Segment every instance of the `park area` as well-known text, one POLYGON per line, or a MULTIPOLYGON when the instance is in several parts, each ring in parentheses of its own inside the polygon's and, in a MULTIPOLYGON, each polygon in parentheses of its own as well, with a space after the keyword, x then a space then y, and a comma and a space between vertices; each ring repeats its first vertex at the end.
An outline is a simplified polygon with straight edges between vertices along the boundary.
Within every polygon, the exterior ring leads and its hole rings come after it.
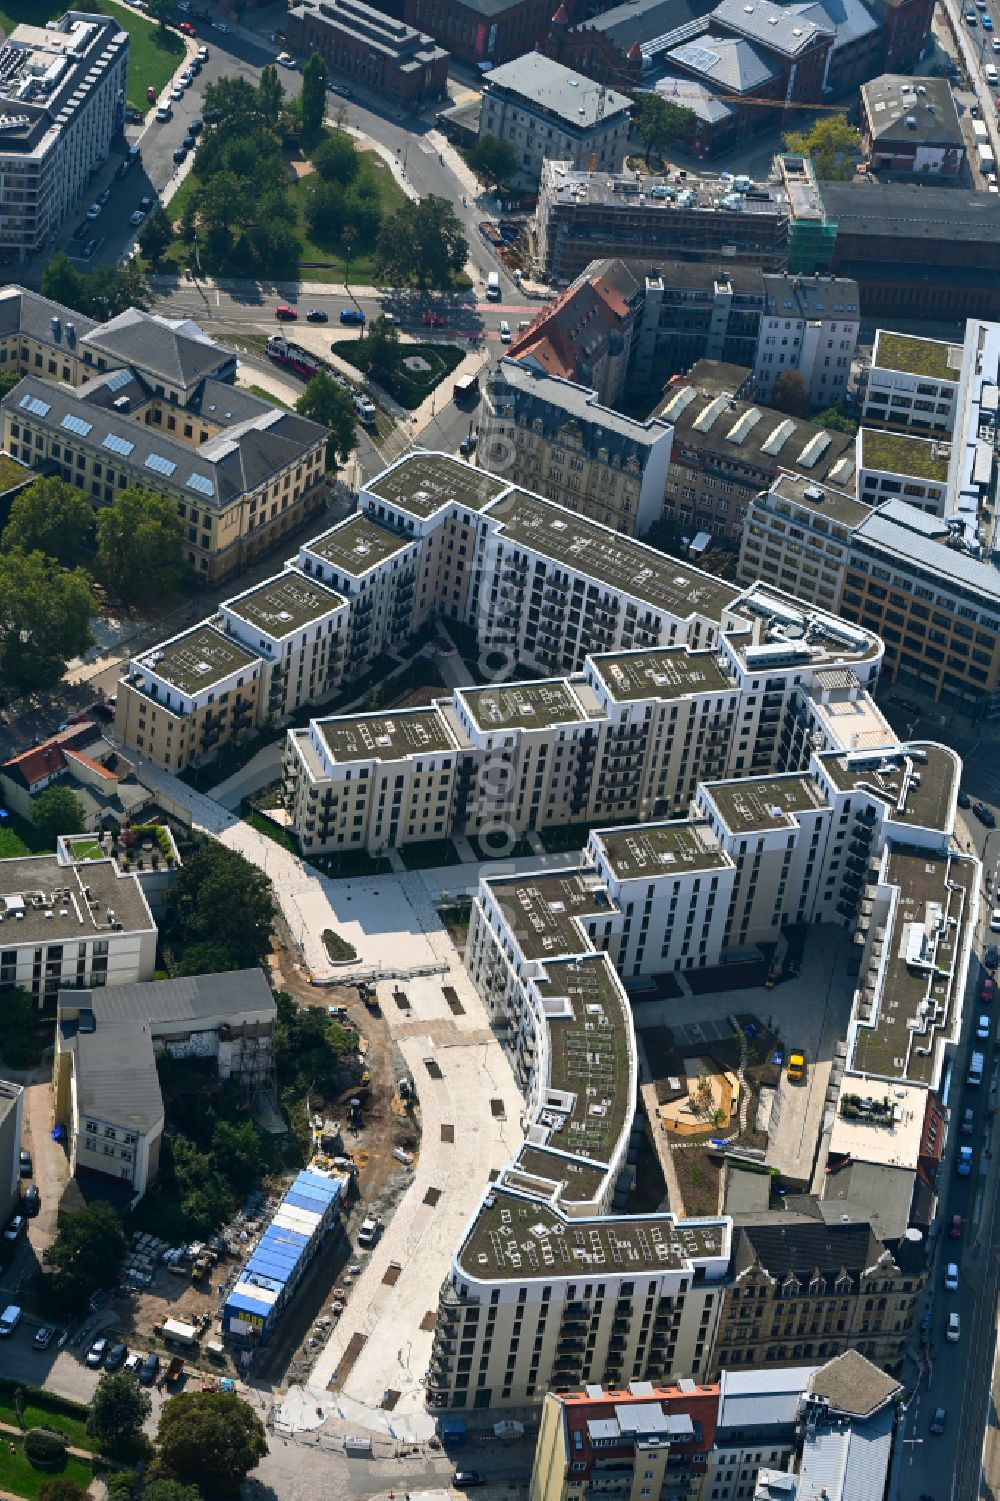
POLYGON ((408 410, 414 410, 459 366, 466 352, 454 345, 427 343, 399 343, 394 352, 391 368, 376 371, 371 368, 368 339, 353 338, 336 341, 331 345, 332 351, 364 375, 371 375, 392 398, 408 410))

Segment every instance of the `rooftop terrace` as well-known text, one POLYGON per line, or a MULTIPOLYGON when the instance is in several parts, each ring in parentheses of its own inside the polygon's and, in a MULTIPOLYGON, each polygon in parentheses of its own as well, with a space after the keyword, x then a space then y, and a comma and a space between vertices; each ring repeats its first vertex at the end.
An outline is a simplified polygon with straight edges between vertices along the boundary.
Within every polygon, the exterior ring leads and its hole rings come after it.
POLYGON ((717 808, 726 828, 734 835, 793 827, 796 814, 818 810, 828 805, 811 778, 803 775, 777 775, 705 784, 705 792, 717 808))
POLYGON ((503 535, 572 571, 605 584, 681 619, 697 614, 717 622, 723 610, 737 598, 740 591, 725 582, 524 491, 515 490, 489 508, 490 518, 503 523, 503 535))
POLYGON ((898 892, 889 932, 875 931, 868 970, 861 975, 857 1017, 847 1064, 853 1070, 885 1078, 896 1078, 934 1087, 940 1076, 942 1045, 955 1038, 960 1024, 964 970, 960 962, 975 895, 977 866, 959 856, 929 857, 927 851, 889 845, 883 858, 884 880, 898 892), (881 987, 878 982, 880 964, 884 965, 881 987))
POLYGON ((959 381, 962 356, 962 345, 879 329, 872 360, 873 366, 944 381, 959 381))
POLYGON ((906 746, 907 754, 884 749, 874 753, 864 751, 842 755, 832 753, 820 756, 820 762, 838 789, 845 792, 857 787, 888 806, 892 821, 942 831, 950 831, 959 771, 958 758, 947 748, 930 742, 906 746))
POLYGON ((306 544, 308 550, 335 568, 351 576, 361 575, 412 545, 414 540, 380 525, 363 513, 355 513, 337 526, 306 544))
POLYGON ((716 655, 712 651, 689 652, 683 647, 668 647, 660 649, 597 655, 591 658, 595 669, 613 699, 619 702, 650 698, 660 700, 669 700, 692 694, 708 693, 732 689, 733 685, 719 667, 716 655))
POLYGON ((942 455, 942 445, 932 440, 863 427, 860 432, 861 446, 861 467, 868 470, 900 474, 943 484, 948 478, 948 457, 942 455))
POLYGON ((567 1220, 554 1209, 498 1189, 488 1195, 457 1257, 468 1275, 480 1279, 523 1279, 532 1276, 588 1276, 602 1271, 648 1273, 683 1270, 692 1263, 728 1255, 730 1235, 729 1222, 723 1219, 675 1220, 669 1216, 600 1219, 583 1221, 567 1220))
POLYGON ((589 940, 581 934, 576 920, 594 913, 607 913, 610 909, 609 895, 599 881, 576 872, 528 877, 487 879, 489 888, 524 956, 528 960, 554 958, 588 952, 591 947, 589 940))
POLYGON ((418 709, 383 713, 333 717, 314 721, 315 728, 334 761, 340 763, 369 760, 389 761, 411 756, 450 751, 455 748, 444 721, 436 708, 418 709))
POLYGON ((619 880, 660 877, 728 867, 732 862, 720 846, 708 822, 678 822, 600 830, 594 836, 605 854, 612 874, 619 880))
POLYGON ((509 728, 542 729, 558 724, 579 722, 588 716, 569 686, 560 679, 461 689, 456 693, 465 704, 473 721, 484 732, 509 728))
POLYGON ((203 622, 182 635, 136 657, 133 665, 153 673, 160 679, 185 695, 195 695, 233 675, 257 665, 259 658, 231 637, 203 622))
POLYGON ((341 595, 294 569, 288 569, 283 573, 262 583, 259 587, 235 598, 223 602, 224 609, 266 635, 279 640, 313 622, 319 621, 346 602, 341 595))
POLYGON ((422 452, 408 456, 374 482, 365 486, 366 492, 380 500, 406 510, 419 517, 427 518, 450 502, 477 512, 508 489, 507 482, 448 455, 422 452))

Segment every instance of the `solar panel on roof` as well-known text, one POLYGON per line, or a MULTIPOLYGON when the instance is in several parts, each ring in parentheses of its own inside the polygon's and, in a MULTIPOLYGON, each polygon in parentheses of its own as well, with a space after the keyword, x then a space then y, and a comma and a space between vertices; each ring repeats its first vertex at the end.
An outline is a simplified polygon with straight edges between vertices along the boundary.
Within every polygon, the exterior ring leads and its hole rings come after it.
POLYGON ((64 429, 83 437, 87 436, 92 430, 93 424, 74 414, 66 414, 61 420, 60 426, 64 429))
POLYGON ((192 473, 185 482, 186 488, 207 496, 214 496, 214 485, 212 481, 205 476, 196 473, 192 473))
POLYGON ((32 414, 41 417, 46 417, 51 408, 49 404, 31 395, 24 395, 19 402, 19 407, 26 410, 32 414))
POLYGON ((145 459, 144 466, 166 477, 172 476, 176 468, 176 464, 156 453, 151 453, 145 459))
POLYGON ((113 372, 106 383, 108 389, 113 392, 120 390, 132 380, 132 372, 128 368, 113 372))
POLYGON ((135 446, 132 442, 112 433, 108 433, 102 441, 102 447, 122 456, 127 456, 131 454, 135 446))

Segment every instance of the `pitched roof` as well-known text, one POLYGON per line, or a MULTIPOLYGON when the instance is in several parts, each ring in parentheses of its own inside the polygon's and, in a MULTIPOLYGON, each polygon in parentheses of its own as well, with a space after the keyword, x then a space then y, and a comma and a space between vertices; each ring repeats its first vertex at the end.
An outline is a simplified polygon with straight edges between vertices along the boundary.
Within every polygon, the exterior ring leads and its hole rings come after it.
POLYGON ((918 80, 898 75, 886 74, 861 85, 862 113, 868 120, 872 141, 902 141, 913 145, 930 143, 964 149, 965 143, 952 91, 946 79, 927 78, 918 80))
POLYGON ((876 1265, 885 1248, 867 1221, 828 1225, 805 1215, 776 1212, 765 1216, 755 1215, 751 1223, 734 1225, 734 1264, 743 1271, 756 1262, 773 1277, 786 1277, 791 1274, 807 1281, 815 1272, 836 1277, 842 1270, 857 1274, 876 1265))
POLYGON ((626 289, 630 285, 639 290, 642 284, 618 261, 605 261, 589 267, 510 347, 509 356, 516 360, 530 360, 547 373, 569 379, 587 379, 587 373, 607 350, 609 340, 632 317, 626 289))
POLYGON ((822 23, 802 17, 793 10, 767 0, 721 0, 709 18, 717 26, 761 43, 769 50, 791 58, 800 56, 826 38, 834 39, 835 27, 826 19, 822 23))
POLYGON ((9 759, 1 768, 3 773, 30 789, 37 782, 55 775, 66 768, 65 750, 91 742, 100 733, 92 721, 86 720, 63 731, 9 759))
POLYGON ((901 1384, 854 1349, 848 1349, 816 1370, 809 1381, 808 1388, 810 1394, 824 1399, 833 1413, 861 1419, 868 1418, 903 1390, 901 1384))
POLYGON ((135 365, 139 370, 160 376, 166 381, 186 388, 213 374, 233 357, 232 352, 213 342, 192 319, 173 320, 131 308, 105 324, 96 326, 86 337, 85 344, 124 365, 135 365))
POLYGON ((762 49, 744 38, 728 38, 706 33, 668 53, 668 61, 688 70, 733 93, 749 93, 780 76, 779 71, 770 63, 762 49))
POLYGON ((879 30, 881 24, 861 0, 806 0, 806 3, 793 5, 790 9, 801 17, 815 22, 821 27, 833 29, 835 33, 834 52, 879 30))

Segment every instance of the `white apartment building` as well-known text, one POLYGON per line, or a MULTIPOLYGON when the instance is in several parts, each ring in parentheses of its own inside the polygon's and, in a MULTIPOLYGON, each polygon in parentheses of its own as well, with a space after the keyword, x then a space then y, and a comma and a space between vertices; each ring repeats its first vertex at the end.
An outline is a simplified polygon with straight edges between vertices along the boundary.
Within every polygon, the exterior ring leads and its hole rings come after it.
POLYGON ((622 166, 629 132, 631 99, 534 51, 492 69, 483 83, 479 134, 507 141, 515 150, 518 163, 517 183, 532 189, 537 187, 545 158, 568 162, 576 169, 594 165, 601 170, 614 171, 622 166))
POLYGON ((367 517, 358 513, 300 547, 298 561, 303 573, 326 583, 351 601, 344 623, 345 635, 342 671, 348 681, 363 674, 370 662, 412 631, 418 549, 415 543, 374 523, 367 517))
POLYGON ((944 516, 948 508, 949 445, 943 441, 883 430, 860 427, 856 439, 857 493, 860 500, 873 507, 891 499, 900 499, 910 506, 936 516, 944 516))
POLYGON ((122 871, 114 859, 75 861, 68 859, 64 850, 59 854, 11 858, 0 861, 0 988, 18 987, 35 996, 40 1006, 60 990, 129 983, 151 978, 155 965, 156 927, 137 875, 122 871))
POLYGON ((768 490, 761 492, 751 504, 745 521, 740 548, 739 577, 748 584, 759 578, 768 578, 799 599, 833 612, 838 610, 854 530, 870 513, 871 507, 843 491, 789 474, 780 474, 768 490))
POLYGON ((786 274, 764 274, 765 308, 761 318, 754 372, 757 397, 766 404, 771 399, 779 375, 792 369, 802 375, 812 408, 824 408, 841 400, 847 389, 860 326, 858 283, 850 279, 834 277, 802 277, 786 274))
POLYGON ((18 25, 0 46, 0 105, 3 130, 0 151, 0 253, 5 259, 23 262, 51 242, 67 215, 82 208, 92 175, 107 159, 113 137, 123 131, 130 37, 115 19, 103 15, 71 11, 45 26, 18 25))
POLYGON ((892 332, 879 328, 874 341, 871 367, 863 396, 862 417, 864 424, 895 428, 917 435, 939 434, 948 438, 953 430, 963 351, 960 344, 892 332))

